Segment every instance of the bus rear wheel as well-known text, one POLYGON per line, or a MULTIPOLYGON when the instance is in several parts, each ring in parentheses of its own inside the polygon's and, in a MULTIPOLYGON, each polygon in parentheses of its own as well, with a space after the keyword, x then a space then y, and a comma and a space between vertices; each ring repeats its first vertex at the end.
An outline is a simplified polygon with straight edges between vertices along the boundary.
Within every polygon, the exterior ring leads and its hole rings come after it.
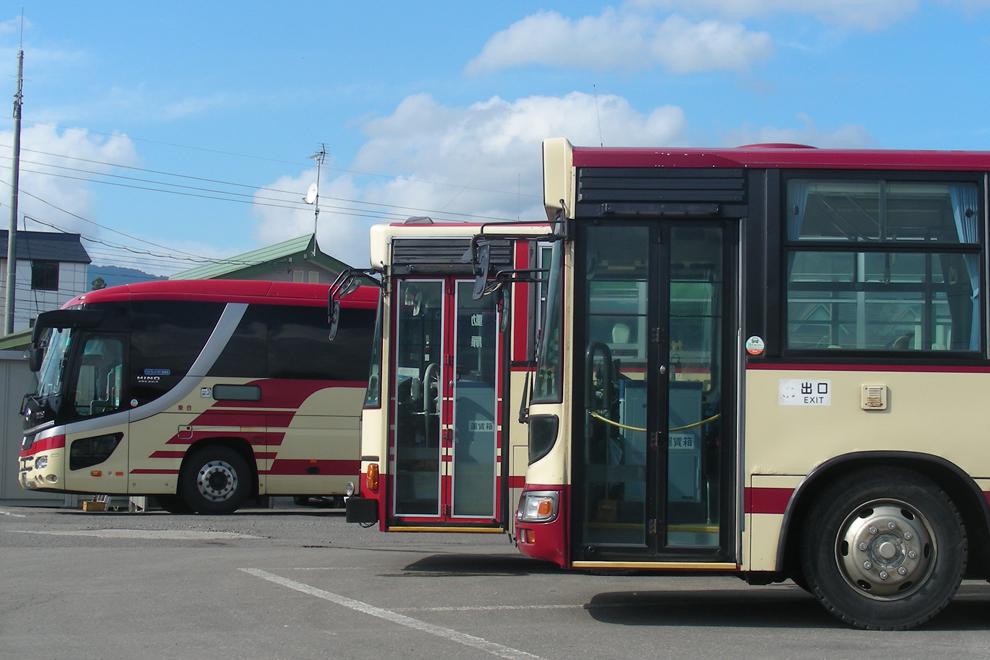
POLYGON ((949 603, 959 586, 966 565, 967 545, 966 532, 957 508, 939 485, 913 471, 898 469, 858 472, 837 480, 819 495, 807 519, 802 538, 801 555, 802 570, 811 591, 831 614, 858 628, 880 630, 901 630, 915 627, 931 619, 949 603))
POLYGON ((247 496, 251 487, 251 475, 246 461, 236 450, 222 445, 202 448, 189 457, 183 466, 180 476, 180 492, 183 499, 194 512, 202 514, 231 514, 240 506, 247 496))

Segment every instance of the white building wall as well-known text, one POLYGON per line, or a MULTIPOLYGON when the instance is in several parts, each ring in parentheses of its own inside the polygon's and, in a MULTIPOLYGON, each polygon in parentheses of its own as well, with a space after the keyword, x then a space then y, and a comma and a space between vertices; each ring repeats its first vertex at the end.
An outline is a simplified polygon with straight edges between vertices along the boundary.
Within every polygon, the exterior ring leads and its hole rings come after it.
MULTIPOLYGON (((36 318, 39 313, 59 308, 75 296, 85 292, 89 289, 86 264, 61 262, 59 266, 59 289, 55 291, 31 290, 32 270, 30 261, 18 259, 16 268, 14 332, 29 329, 31 319, 36 318)), ((0 259, 0 314, 5 313, 6 305, 6 259, 0 259)))

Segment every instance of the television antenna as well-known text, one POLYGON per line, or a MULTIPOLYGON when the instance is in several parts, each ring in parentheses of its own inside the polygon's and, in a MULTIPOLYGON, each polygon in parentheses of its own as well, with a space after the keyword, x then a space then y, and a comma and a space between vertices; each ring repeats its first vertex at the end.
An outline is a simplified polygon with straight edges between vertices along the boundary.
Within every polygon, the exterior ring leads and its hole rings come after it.
POLYGON ((319 150, 309 157, 317 162, 317 174, 316 181, 310 185, 303 200, 306 204, 314 205, 314 236, 316 235, 318 227, 319 210, 319 192, 322 164, 324 163, 327 153, 324 143, 321 143, 319 150))

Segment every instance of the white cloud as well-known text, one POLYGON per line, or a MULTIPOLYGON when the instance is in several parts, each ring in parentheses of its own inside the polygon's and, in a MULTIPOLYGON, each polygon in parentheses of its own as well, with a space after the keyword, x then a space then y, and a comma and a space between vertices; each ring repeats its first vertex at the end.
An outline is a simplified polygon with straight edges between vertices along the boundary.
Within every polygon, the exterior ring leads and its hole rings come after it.
MULTIPOLYGON (((823 22, 839 26, 872 30, 882 29, 916 11, 920 0, 632 0, 629 5, 641 9, 656 9, 682 12, 693 15, 715 15, 733 19, 740 19, 784 13, 809 15, 823 22)), ((987 0, 958 0, 971 3, 982 2, 987 0)))
POLYGON ((805 114, 799 114, 797 118, 802 126, 796 127, 774 127, 770 126, 758 127, 744 126, 728 135, 727 142, 732 146, 760 143, 780 143, 803 144, 821 148, 866 148, 872 146, 873 140, 864 126, 853 124, 845 124, 830 130, 820 129, 812 118, 805 114))
MULTIPOLYGON (((66 157, 72 157, 128 165, 137 163, 137 154, 132 140, 125 135, 101 136, 90 134, 86 129, 76 128, 61 129, 51 124, 34 124, 23 128, 21 139, 21 170, 19 184, 20 191, 18 207, 21 213, 54 224, 71 231, 83 232, 91 236, 99 233, 99 229, 61 212, 30 195, 36 196, 60 207, 86 217, 92 212, 94 199, 90 186, 85 179, 91 176, 81 172, 68 172, 45 165, 61 165, 101 172, 111 170, 108 166, 90 162, 72 161, 66 157), (79 179, 47 175, 39 172, 70 175, 79 179)), ((14 139, 11 131, 0 131, 0 155, 0 176, 4 183, 0 187, 5 217, 9 210, 8 203, 11 178, 10 147, 14 139)), ((28 229, 50 229, 29 224, 28 229)))
MULTIPOLYGON (((533 96, 511 101, 496 97, 464 107, 444 106, 428 95, 412 95, 401 102, 392 114, 367 122, 363 129, 368 138, 350 166, 355 171, 400 173, 393 176, 363 177, 347 174, 322 182, 319 243, 324 250, 355 266, 368 265, 368 229, 372 223, 400 220, 406 215, 431 215, 436 218, 457 218, 454 212, 510 219, 543 219, 541 142, 547 136, 563 136, 578 144, 598 144, 602 137, 609 146, 675 145, 683 143, 686 124, 682 109, 664 105, 642 114, 620 96, 604 95, 596 97, 576 92, 560 97, 533 96), (399 212, 401 216, 367 218, 328 206, 356 208, 354 203, 336 200, 332 197, 403 206, 406 213, 394 208, 368 206, 369 213, 399 212)), ((312 213, 255 205, 253 209, 258 220, 256 236, 262 242, 282 240, 312 231, 312 213)), ((316 174, 312 170, 280 179, 267 187, 304 191, 316 174)))
POLYGON ((468 73, 478 74, 531 64, 604 70, 619 69, 635 70, 660 66, 674 73, 687 73, 712 70, 745 70, 753 63, 769 56, 773 47, 768 33, 750 31, 740 24, 709 20, 693 22, 678 15, 659 20, 641 13, 607 8, 600 15, 571 19, 551 11, 539 12, 523 18, 490 38, 479 53, 467 66, 468 73))

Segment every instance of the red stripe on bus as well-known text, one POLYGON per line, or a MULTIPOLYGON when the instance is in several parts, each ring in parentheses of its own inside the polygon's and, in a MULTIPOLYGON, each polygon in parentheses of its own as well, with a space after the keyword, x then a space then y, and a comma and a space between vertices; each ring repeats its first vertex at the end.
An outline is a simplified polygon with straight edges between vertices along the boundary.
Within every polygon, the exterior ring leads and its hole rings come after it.
POLYGON ((64 448, 65 444, 65 435, 57 435, 34 441, 32 445, 26 450, 19 451, 19 457, 24 457, 31 456, 38 453, 55 449, 64 448))
MULTIPOLYGON (((512 288, 512 296, 515 300, 515 308, 513 312, 512 359, 519 361, 527 359, 528 328, 529 320, 529 285, 520 285, 512 288)), ((516 251, 515 258, 515 268, 520 269, 529 268, 529 241, 517 240, 515 244, 516 251)))
POLYGON ((161 458, 176 459, 180 459, 184 457, 186 453, 185 451, 163 451, 159 450, 161 451, 156 451, 151 454, 149 458, 161 458))
POLYGON ((254 456, 256 460, 262 460, 273 459, 277 456, 277 452, 259 452, 255 451, 254 456))
POLYGON ((862 372, 866 371, 875 372, 913 372, 936 373, 990 373, 990 365, 943 365, 921 364, 861 364, 807 363, 779 363, 750 361, 747 365, 747 370, 766 371, 837 371, 862 372))
POLYGON ((744 512, 756 514, 784 514, 793 492, 792 488, 744 488, 744 512))
POLYGON ((508 476, 508 488, 523 488, 525 485, 525 476, 508 476))
POLYGON ((129 472, 132 474, 146 474, 169 475, 178 474, 180 470, 176 469, 154 469, 149 468, 145 469, 133 469, 129 472))
POLYGON ((300 475, 310 476, 316 474, 325 476, 329 475, 346 476, 359 474, 361 464, 360 460, 321 460, 299 459, 275 459, 269 471, 261 471, 266 474, 287 476, 300 475), (317 468, 319 472, 311 473, 309 468, 317 468))

